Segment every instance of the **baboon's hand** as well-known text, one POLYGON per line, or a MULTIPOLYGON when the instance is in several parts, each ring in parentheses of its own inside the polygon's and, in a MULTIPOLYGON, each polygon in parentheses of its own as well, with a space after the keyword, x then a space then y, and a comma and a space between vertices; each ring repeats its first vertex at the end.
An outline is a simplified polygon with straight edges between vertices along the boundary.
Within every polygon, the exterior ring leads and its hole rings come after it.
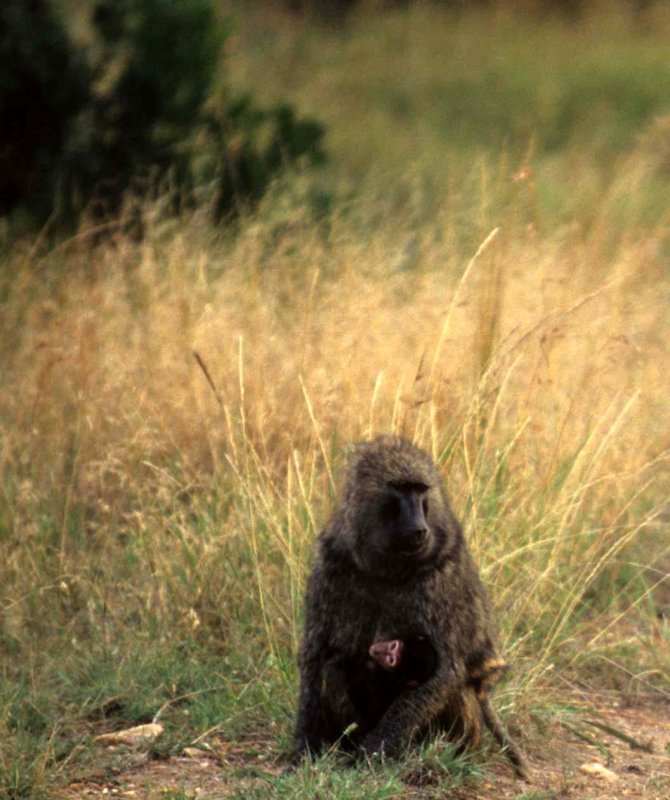
POLYGON ((293 749, 288 758, 288 762, 281 775, 287 775, 295 771, 303 762, 311 759, 313 755, 313 752, 310 748, 309 744, 305 738, 296 739, 293 749))
POLYGON ((366 759, 371 760, 382 759, 385 755, 385 753, 382 740, 379 740, 375 737, 367 736, 362 745, 362 750, 366 759))
POLYGON ((287 776, 295 772, 298 766, 298 763, 294 763, 292 758, 280 773, 282 777, 287 776))
POLYGON ((383 760, 394 757, 398 754, 399 749, 393 744, 389 738, 385 738, 375 731, 371 731, 365 738, 362 744, 362 750, 365 757, 370 760, 383 760))
POLYGON ((297 736, 294 742, 294 746, 289 757, 289 765, 294 767, 299 765, 304 760, 312 755, 316 748, 312 748, 308 739, 306 736, 297 736))

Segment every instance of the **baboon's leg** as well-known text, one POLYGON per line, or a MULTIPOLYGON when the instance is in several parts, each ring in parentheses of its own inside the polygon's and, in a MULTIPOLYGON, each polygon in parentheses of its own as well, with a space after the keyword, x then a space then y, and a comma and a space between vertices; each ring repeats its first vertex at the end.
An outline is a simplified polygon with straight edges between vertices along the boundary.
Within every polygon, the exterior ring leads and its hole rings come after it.
POLYGON ((467 749, 476 749, 479 745, 481 737, 481 721, 482 717, 479 700, 471 688, 466 688, 451 699, 441 712, 437 721, 439 728, 445 732, 449 740, 460 743, 457 752, 461 753, 467 749))

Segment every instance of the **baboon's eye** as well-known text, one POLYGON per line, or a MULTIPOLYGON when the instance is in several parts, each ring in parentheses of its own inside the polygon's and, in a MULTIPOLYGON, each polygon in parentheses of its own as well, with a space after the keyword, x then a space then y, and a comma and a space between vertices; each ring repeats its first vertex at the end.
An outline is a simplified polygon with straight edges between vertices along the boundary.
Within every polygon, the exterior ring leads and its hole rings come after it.
POLYGON ((400 514, 401 510, 400 505, 400 498, 393 496, 388 496, 382 505, 381 509, 382 517, 387 520, 391 520, 397 518, 400 514))
POLYGON ((402 493, 415 492, 421 494, 427 493, 431 486, 419 481, 389 481, 387 485, 393 490, 402 493))
POLYGON ((422 499, 422 509, 425 517, 426 515, 427 517, 429 505, 428 501, 428 497, 427 496, 422 499))

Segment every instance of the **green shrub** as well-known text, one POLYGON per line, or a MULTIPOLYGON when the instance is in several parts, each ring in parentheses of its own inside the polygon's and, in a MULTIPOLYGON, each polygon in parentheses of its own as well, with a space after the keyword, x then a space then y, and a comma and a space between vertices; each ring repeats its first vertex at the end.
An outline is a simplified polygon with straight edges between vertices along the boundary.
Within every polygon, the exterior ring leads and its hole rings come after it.
POLYGON ((284 104, 265 110, 256 108, 250 95, 244 95, 226 106, 222 104, 218 113, 210 115, 208 122, 208 142, 202 170, 197 182, 211 184, 214 213, 217 219, 239 212, 246 204, 258 201, 266 191, 274 175, 282 171, 284 167, 303 159, 313 164, 320 164, 326 159, 322 146, 324 127, 311 119, 299 119, 291 106, 284 104))
POLYGON ((47 0, 5 0, 0 6, 0 175, 0 216, 21 204, 28 203, 43 215, 48 213, 56 180, 56 166, 69 134, 70 125, 89 98, 90 76, 81 56, 70 44, 65 30, 47 0))
POLYGON ((0 111, 9 124, 3 135, 0 162, 9 178, 0 195, 0 214, 24 206, 38 223, 50 216, 61 221, 75 221, 84 209, 97 218, 116 213, 129 190, 140 197, 169 181, 178 204, 195 198, 194 189, 202 182, 215 186, 214 203, 218 217, 238 210, 243 203, 259 200, 274 175, 301 157, 313 163, 322 160, 323 127, 312 121, 299 119, 291 107, 283 105, 267 110, 257 109, 249 96, 207 102, 220 71, 220 52, 229 28, 218 19, 212 0, 100 0, 89 11, 79 10, 88 25, 87 43, 75 44, 46 0, 25 6, 14 0, 0 14, 3 32, 0 45, 5 67, 0 76, 0 111))
POLYGON ((98 202, 102 211, 114 210, 133 180, 141 192, 148 182, 172 169, 180 186, 187 179, 190 154, 189 139, 200 119, 201 111, 216 70, 220 49, 226 37, 226 29, 217 22, 212 3, 207 0, 105 0, 96 5, 92 18, 94 38, 89 49, 93 80, 90 85, 90 101, 85 113, 78 118, 64 158, 61 199, 69 210, 78 211, 77 203, 98 202))

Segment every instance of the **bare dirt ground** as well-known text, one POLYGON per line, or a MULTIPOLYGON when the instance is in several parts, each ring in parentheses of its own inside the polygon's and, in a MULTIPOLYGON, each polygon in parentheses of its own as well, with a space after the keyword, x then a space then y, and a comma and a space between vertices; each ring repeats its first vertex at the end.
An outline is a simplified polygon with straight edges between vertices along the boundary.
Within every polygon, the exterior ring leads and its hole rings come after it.
MULTIPOLYGON (((618 695, 604 695, 583 705, 572 697, 571 705, 580 704, 582 711, 565 721, 554 721, 527 737, 525 743, 532 774, 530 783, 515 779, 508 766, 501 758, 485 769, 483 778, 456 789, 436 786, 434 781, 423 781, 420 774, 409 773, 404 797, 428 798, 443 797, 453 800, 485 800, 571 798, 582 800, 620 800, 624 798, 642 798, 646 800, 668 800, 670 796, 670 700, 658 696, 626 699, 618 695)), ((252 799, 265 783, 262 776, 276 776, 282 771, 269 744, 257 740, 233 745, 220 740, 210 741, 210 752, 153 761, 145 754, 109 749, 101 750, 96 768, 67 785, 58 795, 59 799, 123 797, 150 800, 166 797, 218 799, 229 797, 236 792, 252 799)))

